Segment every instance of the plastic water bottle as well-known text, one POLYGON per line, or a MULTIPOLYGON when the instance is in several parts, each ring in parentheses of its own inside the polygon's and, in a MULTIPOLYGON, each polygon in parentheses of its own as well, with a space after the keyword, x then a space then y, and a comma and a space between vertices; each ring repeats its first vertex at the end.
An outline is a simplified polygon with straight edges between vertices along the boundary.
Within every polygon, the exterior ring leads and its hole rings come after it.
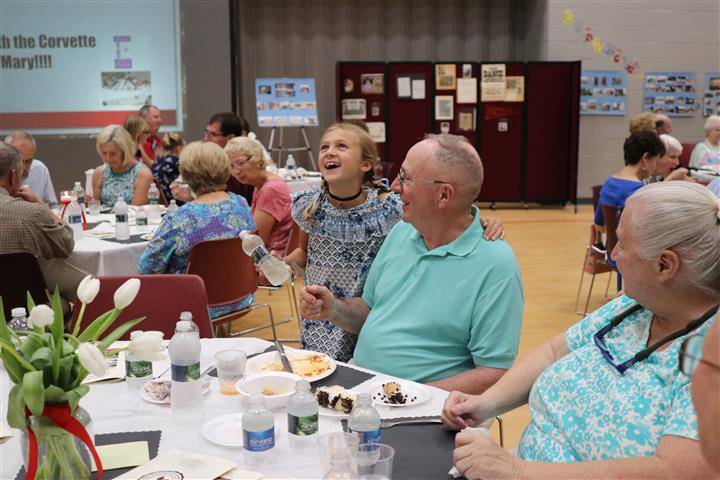
POLYGON ((21 307, 11 309, 11 319, 7 326, 14 331, 29 330, 27 322, 27 316, 25 308, 21 307))
POLYGON ((290 271, 287 265, 281 260, 271 255, 265 246, 263 241, 259 236, 245 230, 240 233, 243 251, 252 258, 253 262, 260 267, 265 277, 269 280, 271 284, 277 286, 282 284, 289 280, 290 276, 290 271))
POLYGON ((116 223, 115 228, 115 238, 118 240, 126 240, 130 238, 129 232, 128 215, 128 206, 122 198, 115 203, 114 207, 116 223))
POLYGON ((137 208, 136 215, 136 225, 139 226, 147 226, 148 224, 148 215, 145 209, 145 207, 141 206, 137 208))
POLYGON ((248 465, 262 465, 271 462, 272 449, 275 445, 274 417, 271 411, 265 408, 263 394, 255 392, 251 394, 249 398, 249 406, 242 418, 243 439, 245 460, 248 465))
POLYGON ((147 216, 149 223, 159 223, 161 219, 161 215, 159 205, 159 200, 160 194, 159 190, 154 182, 152 182, 148 190, 148 202, 149 206, 147 216))
POLYGON ((81 181, 76 181, 74 184, 73 193, 72 193, 79 205, 84 206, 85 204, 85 191, 81 185, 81 181))
POLYGON ((380 427, 381 421, 380 417, 371 402, 369 393, 359 393, 357 400, 357 406, 351 414, 348 420, 348 427, 350 431, 358 435, 359 444, 370 443, 380 443, 381 431, 380 427))
MULTIPOLYGON (((68 207, 66 217, 68 223, 71 227, 73 231, 74 240, 78 241, 83 239, 83 227, 82 208, 80 204, 74 198, 68 207)), ((80 182, 76 182, 76 186, 78 186, 80 182)))
POLYGON ((177 204, 175 199, 171 199, 167 208, 168 213, 171 213, 176 211, 180 208, 179 207, 177 204))
POLYGON ((297 168, 295 160, 292 154, 289 154, 286 160, 286 178, 289 180, 293 180, 298 178, 297 168))
POLYGON ((168 350, 171 362, 171 407, 173 415, 182 416, 201 416, 203 399, 202 384, 200 377, 200 365, 201 345, 199 337, 196 331, 196 327, 192 321, 181 320, 176 323, 175 333, 170 341, 168 350))
MULTIPOLYGON (((138 389, 152 378, 153 371, 152 362, 142 360, 134 354, 128 351, 125 358, 126 376, 126 384, 132 389, 138 389)), ((144 331, 133 331, 130 336, 131 341, 144 334, 144 331)))
POLYGON ((92 179, 94 171, 93 169, 85 170, 85 175, 86 179, 85 184, 85 201, 88 206, 93 199, 94 198, 92 186, 92 179))
POLYGON ((310 385, 307 380, 301 379, 296 382, 296 393, 290 400, 287 409, 289 440, 291 448, 309 448, 315 446, 318 433, 318 404, 314 396, 310 392, 310 385))

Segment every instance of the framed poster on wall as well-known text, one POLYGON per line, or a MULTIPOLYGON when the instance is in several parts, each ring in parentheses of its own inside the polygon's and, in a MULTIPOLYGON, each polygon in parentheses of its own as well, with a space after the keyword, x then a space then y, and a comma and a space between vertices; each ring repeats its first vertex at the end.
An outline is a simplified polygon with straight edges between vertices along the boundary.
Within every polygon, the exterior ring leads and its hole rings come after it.
POLYGON ((625 115, 627 104, 627 73, 623 71, 599 70, 583 70, 580 79, 580 115, 625 115))
POLYGON ((647 72, 644 78, 643 110, 658 113, 662 112, 670 116, 687 117, 693 116, 697 109, 697 88, 695 72, 647 72))
POLYGON ((702 102, 703 108, 702 106, 704 118, 714 114, 720 115, 720 72, 710 72, 705 74, 705 78, 704 93, 702 102))

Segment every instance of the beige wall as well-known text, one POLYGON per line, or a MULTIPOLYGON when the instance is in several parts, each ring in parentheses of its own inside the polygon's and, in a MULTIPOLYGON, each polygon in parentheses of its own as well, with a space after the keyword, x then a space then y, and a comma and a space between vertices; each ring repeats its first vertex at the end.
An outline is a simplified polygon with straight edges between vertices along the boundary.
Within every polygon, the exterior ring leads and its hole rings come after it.
MULTIPOLYGON (((716 0, 702 1, 625 0, 617 1, 550 1, 542 2, 541 14, 545 16, 547 27, 541 40, 541 60, 581 60, 584 69, 620 69, 607 55, 595 53, 589 43, 584 43, 572 27, 561 24, 563 10, 568 9, 574 13, 576 22, 581 21, 605 41, 623 49, 625 55, 638 61, 643 71, 696 71, 698 86, 698 100, 702 99, 704 76, 705 72, 720 71, 720 2, 716 0)), ((578 197, 591 197, 590 187, 601 182, 608 176, 623 167, 622 142, 628 133, 627 124, 632 115, 640 112, 642 107, 642 82, 629 75, 627 114, 623 117, 581 116, 578 197)), ((683 142, 694 142, 702 139, 704 118, 699 110, 692 118, 673 117, 673 135, 683 142)))

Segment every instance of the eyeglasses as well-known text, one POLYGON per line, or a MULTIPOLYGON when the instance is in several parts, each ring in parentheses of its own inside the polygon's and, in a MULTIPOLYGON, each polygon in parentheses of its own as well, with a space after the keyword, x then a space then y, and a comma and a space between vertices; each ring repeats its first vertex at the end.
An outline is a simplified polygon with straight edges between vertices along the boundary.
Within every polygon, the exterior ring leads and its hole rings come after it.
POLYGON ((416 183, 437 184, 445 184, 450 183, 445 181, 437 180, 422 180, 410 179, 406 178, 406 172, 401 168, 398 173, 397 178, 398 182, 400 186, 400 192, 403 193, 404 191, 404 183, 416 183))
POLYGON ((226 136, 225 134, 213 132, 206 129, 203 133, 203 138, 210 137, 214 138, 217 137, 222 136, 226 136))
POLYGON ((701 354, 704 338, 701 334, 695 334, 684 339, 681 345, 679 353, 678 363, 680 371, 688 377, 692 377, 699 363, 703 363, 716 369, 720 370, 720 365, 711 362, 702 358, 701 354))
POLYGON ((606 344, 604 338, 610 331, 616 327, 629 316, 645 308, 637 304, 622 312, 611 321, 610 323, 594 334, 593 339, 605 360, 622 375, 630 368, 637 363, 641 362, 648 358, 652 353, 662 346, 688 333, 701 325, 711 317, 717 309, 716 305, 701 317, 689 323, 682 329, 672 333, 661 339, 659 341, 637 353, 630 359, 621 363, 617 363, 606 344))

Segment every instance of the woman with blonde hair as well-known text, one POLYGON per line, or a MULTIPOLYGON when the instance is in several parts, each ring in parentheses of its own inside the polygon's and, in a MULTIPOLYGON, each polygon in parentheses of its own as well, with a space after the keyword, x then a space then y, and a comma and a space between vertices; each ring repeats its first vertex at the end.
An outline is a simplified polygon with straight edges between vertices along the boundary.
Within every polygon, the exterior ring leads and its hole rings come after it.
POLYGON ((224 148, 229 158, 232 170, 232 176, 241 184, 254 186, 251 209, 258 233, 270 250, 284 253, 289 236, 292 230, 291 201, 290 191, 285 181, 277 175, 266 170, 265 152, 263 146, 252 137, 233 137, 224 148))
MULTIPOLYGON (((165 216, 138 263, 138 272, 142 274, 175 273, 184 273, 187 266, 189 252, 193 246, 201 241, 236 237, 244 230, 255 231, 256 227, 246 200, 242 197, 225 191, 225 186, 230 175, 230 165, 227 155, 221 147, 211 142, 192 142, 184 148, 180 154, 179 169, 184 181, 188 184, 195 198, 182 206, 176 211, 165 216)), ((210 311, 212 318, 240 309, 252 299, 210 311)))
POLYGON ((141 162, 149 168, 153 165, 153 160, 146 153, 143 146, 150 134, 149 125, 145 119, 138 115, 130 115, 125 118, 123 127, 131 136, 136 145, 135 153, 134 156, 136 161, 141 162))
POLYGON ((92 179, 94 197, 101 199, 102 205, 113 206, 121 197, 127 204, 140 205, 147 204, 147 197, 148 189, 153 180, 152 174, 148 168, 134 159, 133 154, 135 147, 135 143, 130 135, 122 126, 113 124, 106 127, 100 132, 96 140, 96 149, 104 164, 95 168, 92 179))

